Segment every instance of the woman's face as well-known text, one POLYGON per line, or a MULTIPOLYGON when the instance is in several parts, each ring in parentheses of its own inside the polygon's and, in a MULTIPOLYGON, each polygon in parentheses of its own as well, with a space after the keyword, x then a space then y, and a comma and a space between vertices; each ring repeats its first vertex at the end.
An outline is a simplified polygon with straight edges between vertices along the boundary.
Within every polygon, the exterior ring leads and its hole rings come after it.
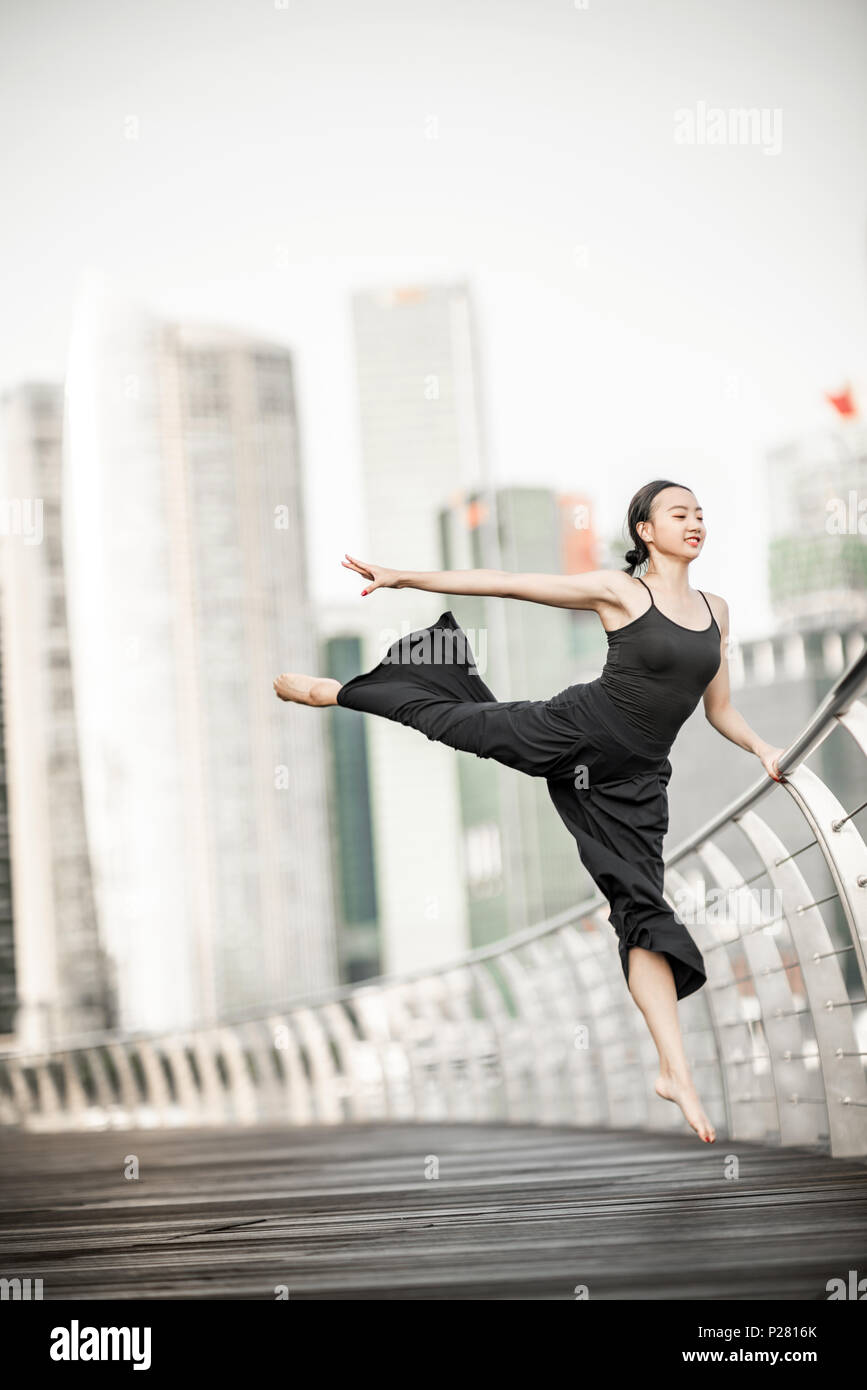
POLYGON ((670 487, 661 490, 654 499, 651 511, 651 523, 639 523, 638 530, 648 545, 651 540, 660 553, 690 561, 701 551, 706 534, 701 507, 690 490, 680 487, 670 487))

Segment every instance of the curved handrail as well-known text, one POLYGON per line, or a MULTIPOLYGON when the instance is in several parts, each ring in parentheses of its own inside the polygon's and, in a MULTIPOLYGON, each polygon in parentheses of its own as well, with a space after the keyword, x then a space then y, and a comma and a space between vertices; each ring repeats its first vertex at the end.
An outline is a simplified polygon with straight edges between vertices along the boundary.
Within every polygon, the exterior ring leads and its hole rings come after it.
MULTIPOLYGON (((778 759, 778 766, 782 776, 804 761, 824 740, 833 729, 835 719, 849 710, 861 692, 867 688, 867 648, 852 663, 827 694, 806 726, 778 759)), ((689 835, 686 840, 666 857, 666 866, 674 865, 729 822, 735 819, 759 800, 761 796, 779 784, 766 773, 752 786, 710 819, 701 829, 689 835)))

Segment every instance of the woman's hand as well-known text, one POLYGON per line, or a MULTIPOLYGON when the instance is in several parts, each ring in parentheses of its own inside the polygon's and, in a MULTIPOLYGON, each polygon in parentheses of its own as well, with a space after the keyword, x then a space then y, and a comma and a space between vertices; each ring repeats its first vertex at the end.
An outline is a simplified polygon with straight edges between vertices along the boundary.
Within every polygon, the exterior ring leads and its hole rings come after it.
POLYGON ((785 780, 779 770, 778 759, 786 750, 767 744, 761 744, 755 751, 767 773, 775 780, 781 782, 785 780))
POLYGON ((355 571, 371 582, 362 592, 362 596, 369 594, 375 589, 383 587, 398 587, 400 572, 383 566, 370 564, 356 559, 346 554, 346 558, 341 562, 343 566, 355 571))

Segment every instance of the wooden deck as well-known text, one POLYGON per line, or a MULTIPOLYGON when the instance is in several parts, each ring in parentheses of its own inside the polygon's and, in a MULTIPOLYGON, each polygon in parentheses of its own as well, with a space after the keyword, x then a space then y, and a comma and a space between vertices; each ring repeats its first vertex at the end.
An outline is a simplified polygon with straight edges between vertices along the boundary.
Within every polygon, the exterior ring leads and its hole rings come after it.
POLYGON ((723 1140, 706 1147, 690 1136, 534 1127, 358 1124, 304 1129, 186 1130, 53 1135, 0 1131, 0 1277, 42 1277, 44 1299, 274 1300, 276 1287, 286 1285, 291 1299, 412 1300, 574 1300, 576 1286, 587 1285, 592 1300, 827 1300, 826 1281, 854 1269, 867 1276, 867 1164, 790 1149, 769 1149, 723 1140), (139 1158, 139 1180, 124 1178, 129 1154, 139 1158), (725 1177, 731 1154, 739 1160, 739 1177, 725 1177))

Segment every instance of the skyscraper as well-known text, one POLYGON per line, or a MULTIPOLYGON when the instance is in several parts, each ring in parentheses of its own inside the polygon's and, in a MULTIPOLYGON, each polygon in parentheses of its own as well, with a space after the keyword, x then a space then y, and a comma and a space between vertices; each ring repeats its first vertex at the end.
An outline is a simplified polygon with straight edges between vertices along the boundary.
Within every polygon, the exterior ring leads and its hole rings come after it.
POLYGON ((67 398, 65 510, 73 668, 78 705, 86 808, 105 940, 118 964, 122 1027, 181 1026, 326 987, 336 979, 322 728, 275 697, 271 682, 278 671, 315 669, 316 632, 307 590, 303 503, 291 356, 284 347, 215 327, 162 322, 119 300, 97 282, 86 286, 77 309, 70 356, 67 398))
POLYGON ((3 400, 3 495, 7 521, 0 544, 2 559, 2 665, 7 764, 13 954, 5 920, 0 955, 4 1018, 0 1030, 13 1030, 21 1046, 39 1048, 66 1037, 108 1027, 115 1021, 111 973, 99 940, 83 807, 70 663, 61 532, 62 386, 50 383, 20 385, 3 400))
MULTIPOLYGON (((370 722, 361 712, 337 707, 329 711, 326 720, 331 751, 330 790, 332 863, 338 926, 338 949, 341 982, 350 983, 383 973, 376 880, 376 857, 368 748, 370 722)), ((317 670, 344 683, 363 667, 363 642, 354 629, 358 611, 331 606, 319 612, 323 654, 317 670)))
MULTIPOLYGON (((352 306, 362 453, 364 516, 356 545, 364 558, 396 568, 431 570, 441 568, 439 516, 451 493, 479 483, 482 473, 477 370, 468 291, 462 284, 364 292, 354 296, 352 306)), ((371 718, 368 729, 381 938, 385 970, 410 969, 441 961, 465 949, 468 935, 456 769, 453 751, 420 738, 417 732, 385 720, 371 718)), ((393 640, 436 619, 449 603, 440 593, 378 591, 373 599, 359 599, 360 624, 366 624, 363 669, 373 666, 393 640)))

